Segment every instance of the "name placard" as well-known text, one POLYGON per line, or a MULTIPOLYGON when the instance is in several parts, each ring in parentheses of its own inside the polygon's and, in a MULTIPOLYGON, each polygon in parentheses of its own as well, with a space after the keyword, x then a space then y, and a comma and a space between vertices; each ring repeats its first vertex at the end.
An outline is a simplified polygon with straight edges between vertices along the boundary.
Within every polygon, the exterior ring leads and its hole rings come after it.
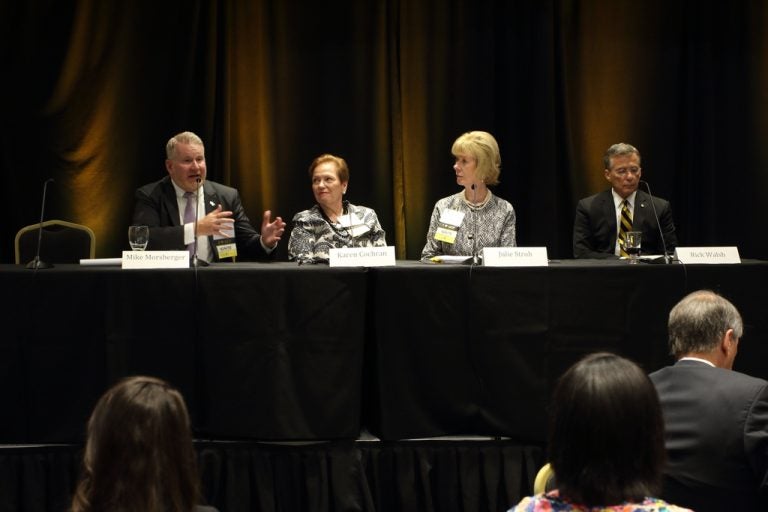
POLYGON ((129 269, 188 268, 190 265, 189 251, 123 251, 122 256, 122 269, 129 269))
POLYGON ((724 246, 722 247, 677 247, 675 251, 675 257, 684 264, 736 264, 741 262, 737 247, 733 246, 724 246))
POLYGON ((487 247, 482 250, 483 258, 483 266, 499 267, 514 266, 528 267, 537 266, 548 266, 547 247, 487 247))
POLYGON ((329 250, 329 263, 330 267, 368 267, 391 266, 395 266, 395 250, 394 246, 389 246, 385 247, 367 247, 333 248, 329 250))

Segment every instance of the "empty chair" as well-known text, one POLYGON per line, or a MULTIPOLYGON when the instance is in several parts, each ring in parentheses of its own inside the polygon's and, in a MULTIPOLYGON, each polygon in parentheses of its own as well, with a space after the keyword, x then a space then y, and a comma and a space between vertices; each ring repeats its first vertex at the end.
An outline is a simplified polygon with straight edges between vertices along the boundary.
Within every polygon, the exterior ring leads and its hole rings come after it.
MULTIPOLYGON (((40 260, 47 263, 78 263, 80 259, 95 258, 95 234, 89 227, 74 223, 61 220, 49 220, 42 223, 42 240, 40 248, 40 260)), ((40 223, 22 227, 17 233, 15 239, 15 264, 26 264, 34 259, 37 251, 40 223)))

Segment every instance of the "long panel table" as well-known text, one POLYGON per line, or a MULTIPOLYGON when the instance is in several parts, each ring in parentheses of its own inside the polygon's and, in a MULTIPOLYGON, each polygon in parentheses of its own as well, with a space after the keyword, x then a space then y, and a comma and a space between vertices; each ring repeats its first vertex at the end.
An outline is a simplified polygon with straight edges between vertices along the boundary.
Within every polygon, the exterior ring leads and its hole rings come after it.
POLYGON ((666 349, 666 319, 670 308, 688 291, 710 287, 732 300, 745 317, 746 330, 735 369, 768 378, 768 316, 768 262, 748 261, 738 265, 629 265, 624 262, 561 261, 542 268, 493 268, 399 262, 396 266, 371 269, 346 269, 278 263, 221 264, 195 270, 124 270, 114 267, 61 266, 36 272, 16 266, 0 265, 0 285, 5 301, 0 313, 0 398, 4 406, 0 443, 77 442, 82 439, 85 422, 98 396, 119 377, 140 373, 156 375, 174 383, 187 398, 198 437, 297 440, 356 438, 363 427, 385 440, 463 435, 507 437, 538 445, 545 441, 547 401, 556 378, 583 353, 606 349, 631 357, 650 372, 672 361, 666 349))

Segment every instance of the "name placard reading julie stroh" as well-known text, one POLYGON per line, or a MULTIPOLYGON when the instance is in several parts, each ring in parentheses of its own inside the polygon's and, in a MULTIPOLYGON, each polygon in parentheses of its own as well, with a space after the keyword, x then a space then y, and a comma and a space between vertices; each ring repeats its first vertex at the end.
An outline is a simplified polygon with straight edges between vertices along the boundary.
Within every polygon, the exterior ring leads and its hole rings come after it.
POLYGON ((548 259, 546 247, 487 247, 482 250, 484 266, 523 266, 527 267, 536 266, 548 266, 548 259))

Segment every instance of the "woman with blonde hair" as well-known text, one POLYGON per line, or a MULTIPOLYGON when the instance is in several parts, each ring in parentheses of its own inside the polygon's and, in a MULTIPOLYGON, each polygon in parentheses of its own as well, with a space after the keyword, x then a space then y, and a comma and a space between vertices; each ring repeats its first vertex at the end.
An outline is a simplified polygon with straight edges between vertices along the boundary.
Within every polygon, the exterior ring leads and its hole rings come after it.
POLYGON ((516 217, 514 209, 509 202, 491 193, 489 187, 499 183, 501 161, 499 148, 495 139, 490 133, 482 131, 472 131, 458 137, 451 148, 455 158, 454 169, 457 184, 463 187, 463 191, 439 200, 434 207, 421 259, 427 261, 440 255, 477 256, 484 247, 507 247, 516 245, 516 217))

